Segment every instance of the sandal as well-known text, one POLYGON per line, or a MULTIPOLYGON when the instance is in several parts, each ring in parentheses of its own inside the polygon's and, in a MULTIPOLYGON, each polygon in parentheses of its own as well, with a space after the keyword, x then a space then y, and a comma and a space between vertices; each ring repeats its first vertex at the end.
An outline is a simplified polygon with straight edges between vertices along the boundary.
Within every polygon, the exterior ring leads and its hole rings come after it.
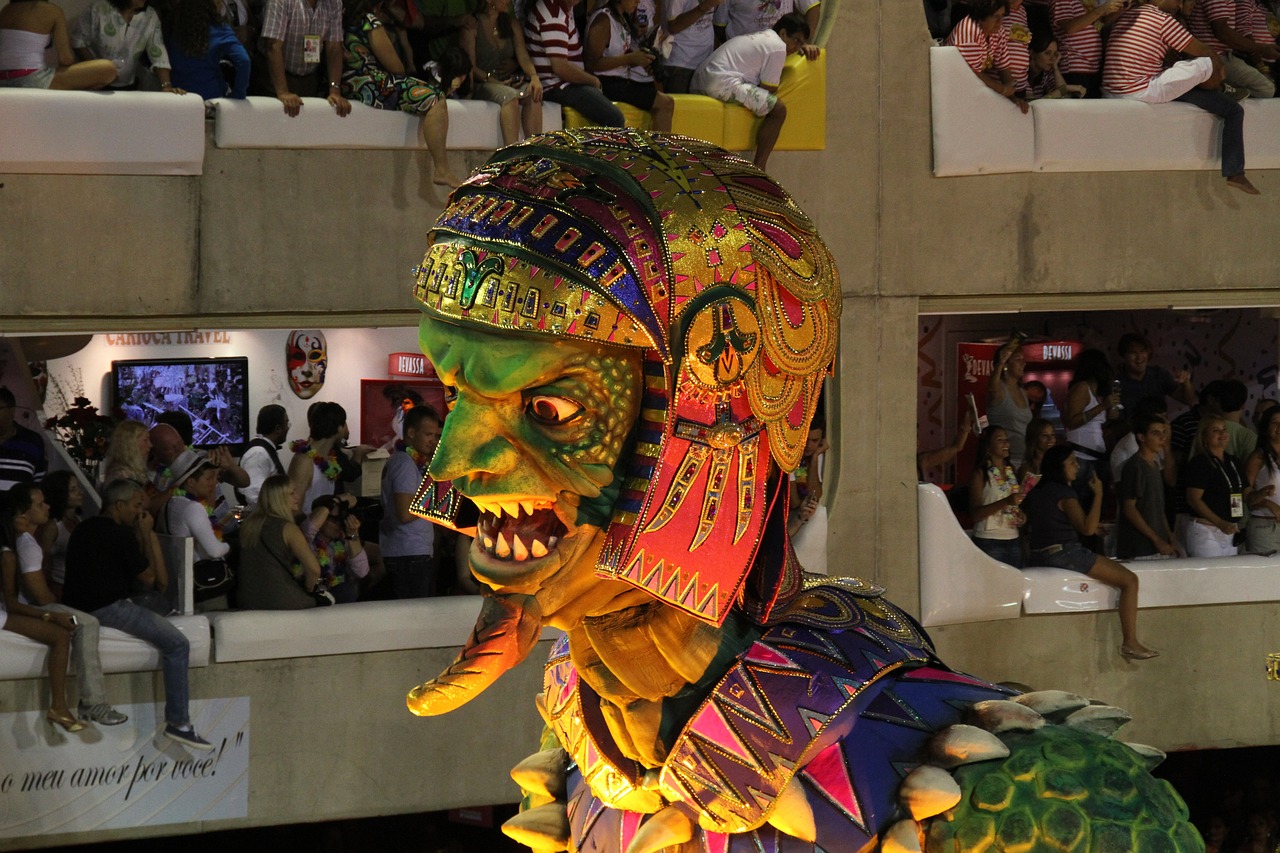
POLYGON ((1127 660, 1134 661, 1151 659, 1160 655, 1160 652, 1152 649, 1137 650, 1129 648, 1128 646, 1122 645, 1119 650, 1121 656, 1127 660))
POLYGON ((85 729, 85 724, 77 719, 68 712, 67 713, 59 712, 51 709, 46 713, 46 718, 49 722, 60 726, 68 732, 77 732, 85 729))

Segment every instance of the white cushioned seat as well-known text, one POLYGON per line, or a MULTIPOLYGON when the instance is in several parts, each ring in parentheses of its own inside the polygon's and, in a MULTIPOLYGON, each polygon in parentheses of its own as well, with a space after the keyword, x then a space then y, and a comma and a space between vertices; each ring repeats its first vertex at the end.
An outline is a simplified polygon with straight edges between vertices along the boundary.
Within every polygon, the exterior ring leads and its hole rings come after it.
POLYGON ((1032 171, 1035 161, 1035 129, 1031 117, 1023 114, 1007 99, 994 92, 978 80, 957 49, 953 47, 933 47, 930 52, 934 175, 951 176, 1032 171))
MULTIPOLYGON (((418 134, 419 120, 417 116, 397 111, 380 110, 353 101, 350 115, 340 118, 324 99, 304 97, 302 111, 295 117, 288 117, 277 98, 251 97, 243 100, 220 99, 215 102, 214 142, 220 148, 256 148, 321 149, 344 148, 391 149, 422 147, 418 134)), ((447 103, 449 117, 448 150, 492 150, 502 146, 498 105, 483 101, 449 99, 447 103)), ((543 105, 544 130, 561 129, 560 106, 545 101, 543 105)))
POLYGON ((0 88, 0 173, 21 174, 178 175, 202 175, 205 140, 204 103, 198 96, 151 92, 85 92, 0 88))
MULTIPOLYGON (((100 634, 99 652, 104 672, 109 673, 160 670, 160 655, 156 648, 142 640, 131 636, 112 628, 102 627, 100 634)), ((6 630, 0 630, 0 680, 45 677, 48 646, 6 630)), ((210 624, 204 615, 167 617, 190 641, 190 667, 203 667, 209 665, 211 644, 210 624)))

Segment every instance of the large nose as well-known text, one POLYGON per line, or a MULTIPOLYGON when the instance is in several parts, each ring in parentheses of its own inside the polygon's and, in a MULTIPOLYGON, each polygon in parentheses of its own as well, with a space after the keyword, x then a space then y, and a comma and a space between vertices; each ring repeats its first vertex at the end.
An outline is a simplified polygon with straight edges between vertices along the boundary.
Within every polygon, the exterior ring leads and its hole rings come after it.
POLYGON ((511 472, 519 462, 519 453, 502 428, 502 407, 472 403, 460 398, 446 419, 438 445, 429 468, 430 477, 438 481, 448 481, 476 475, 501 475, 511 472))

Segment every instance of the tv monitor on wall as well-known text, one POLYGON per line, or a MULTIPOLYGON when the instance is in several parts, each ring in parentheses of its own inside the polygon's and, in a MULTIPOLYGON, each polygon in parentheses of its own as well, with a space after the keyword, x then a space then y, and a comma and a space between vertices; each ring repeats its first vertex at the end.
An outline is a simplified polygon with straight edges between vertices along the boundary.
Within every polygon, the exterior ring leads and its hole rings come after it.
POLYGON ((166 411, 184 411, 193 422, 193 444, 200 446, 245 443, 251 438, 248 381, 248 359, 244 357, 135 360, 112 361, 112 382, 113 404, 126 418, 143 421, 149 426, 155 425, 157 416, 166 411))

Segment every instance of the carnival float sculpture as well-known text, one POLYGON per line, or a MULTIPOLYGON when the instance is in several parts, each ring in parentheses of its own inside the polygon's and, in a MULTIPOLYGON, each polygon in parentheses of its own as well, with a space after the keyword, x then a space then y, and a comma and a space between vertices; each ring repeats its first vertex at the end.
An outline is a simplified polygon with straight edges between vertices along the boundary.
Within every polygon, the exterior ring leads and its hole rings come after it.
POLYGON ((1160 752, 1109 738, 1128 715, 1062 691, 1020 693, 953 670, 938 659, 925 632, 869 582, 805 575, 787 540, 787 473, 798 466, 821 388, 835 357, 841 295, 835 262, 808 218, 776 182, 741 158, 694 139, 629 130, 593 129, 549 134, 500 150, 450 197, 416 277, 423 349, 446 386, 451 410, 415 507, 420 514, 474 536, 469 564, 487 593, 472 637, 447 672, 408 693, 412 713, 432 716, 457 709, 526 657, 546 625, 560 629, 536 704, 547 725, 543 748, 512 772, 526 793, 524 810, 503 828, 535 851, 802 853, 869 851, 1203 851, 1178 794, 1146 771, 1160 752))

